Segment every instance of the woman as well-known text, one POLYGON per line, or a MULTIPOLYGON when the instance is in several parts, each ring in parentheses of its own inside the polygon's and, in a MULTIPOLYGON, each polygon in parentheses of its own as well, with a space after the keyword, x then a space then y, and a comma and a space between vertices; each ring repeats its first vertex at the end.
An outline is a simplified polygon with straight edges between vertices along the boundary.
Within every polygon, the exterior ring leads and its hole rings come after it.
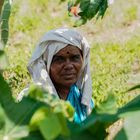
MULTIPOLYGON (((91 100, 92 96, 92 86, 89 65, 89 46, 87 42, 84 37, 83 37, 76 31, 71 29, 61 28, 60 29, 52 30, 45 34, 40 41, 37 46, 28 65, 28 70, 32 77, 34 82, 40 84, 43 88, 48 90, 50 94, 54 94, 55 95, 59 98, 63 100, 69 101, 74 108, 75 110, 74 118, 74 122, 79 123, 83 121, 91 111, 93 107, 93 101, 91 100)), ((21 96, 24 92, 23 92, 19 95, 21 96)))

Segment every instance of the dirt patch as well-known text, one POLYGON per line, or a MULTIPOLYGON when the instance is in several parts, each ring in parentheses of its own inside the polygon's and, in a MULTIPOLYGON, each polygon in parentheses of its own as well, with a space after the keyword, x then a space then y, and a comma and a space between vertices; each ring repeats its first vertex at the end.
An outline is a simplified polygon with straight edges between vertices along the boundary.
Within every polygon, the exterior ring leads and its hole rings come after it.
POLYGON ((140 23, 139 21, 135 21, 130 24, 126 25, 122 25, 122 27, 115 28, 111 28, 107 30, 98 30, 100 31, 93 29, 86 29, 89 27, 85 27, 89 25, 84 26, 81 28, 80 29, 82 33, 85 37, 87 37, 88 40, 90 44, 93 44, 94 42, 99 43, 115 42, 119 42, 121 43, 125 42, 131 38, 135 35, 139 35, 140 33, 140 23))

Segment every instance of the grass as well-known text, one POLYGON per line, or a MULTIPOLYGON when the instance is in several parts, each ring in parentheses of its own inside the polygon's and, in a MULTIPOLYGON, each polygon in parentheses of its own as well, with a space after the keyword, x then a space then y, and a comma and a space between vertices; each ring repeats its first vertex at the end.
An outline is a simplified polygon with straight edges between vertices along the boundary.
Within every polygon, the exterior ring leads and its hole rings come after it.
POLYGON ((95 44, 91 50, 91 67, 93 83, 93 89, 94 97, 96 101, 97 104, 103 101, 109 93, 111 93, 115 94, 118 102, 119 107, 123 104, 124 104, 134 97, 136 95, 129 95, 126 93, 124 93, 130 86, 128 82, 129 76, 131 75, 129 75, 132 71, 132 65, 135 61, 136 59, 140 59, 140 41, 139 43, 140 36, 138 39, 137 37, 130 40, 129 40, 124 44, 115 44, 111 43, 105 44, 95 44))
MULTIPOLYGON (((140 34, 139 36, 140 31, 139 24, 137 24, 140 17, 140 11, 139 0, 130 0, 126 3, 127 2, 121 0, 117 0, 114 4, 110 6, 105 16, 102 20, 95 21, 95 19, 91 20, 87 24, 77 28, 88 40, 91 46, 91 69, 93 84, 93 97, 95 100, 96 105, 100 104, 106 97, 110 92, 114 93, 118 102, 118 106, 121 106, 137 95, 133 94, 124 93, 124 91, 130 87, 128 81, 132 72, 132 66, 136 59, 140 59, 140 34)), ((6 50, 9 60, 10 65, 4 73, 5 78, 9 83, 12 89, 14 95, 16 95, 25 87, 29 84, 31 80, 28 72, 27 71, 26 66, 33 50, 35 45, 41 36, 50 29, 62 27, 72 27, 74 20, 73 18, 68 17, 67 8, 67 3, 61 3, 57 0, 55 2, 50 0, 33 0, 35 1, 30 0, 26 1, 22 0, 17 0, 13 2, 12 11, 10 19, 10 35, 8 44, 6 50)))

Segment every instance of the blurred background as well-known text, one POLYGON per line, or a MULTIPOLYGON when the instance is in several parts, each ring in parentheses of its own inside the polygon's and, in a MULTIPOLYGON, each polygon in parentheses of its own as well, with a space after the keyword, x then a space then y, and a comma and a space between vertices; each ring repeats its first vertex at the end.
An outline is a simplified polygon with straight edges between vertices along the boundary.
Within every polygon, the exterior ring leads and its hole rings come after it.
POLYGON ((140 7, 139 0, 129 0, 125 1, 119 0, 115 0, 113 4, 109 6, 103 18, 98 20, 94 19, 79 27, 73 27, 76 17, 69 17, 67 10, 67 2, 60 2, 60 0, 14 0, 12 6, 11 14, 10 19, 10 33, 9 40, 7 45, 6 52, 9 58, 9 66, 4 73, 4 76, 12 88, 13 94, 15 96, 32 81, 27 70, 26 66, 35 46, 39 40, 42 35, 51 29, 62 27, 76 28, 78 30, 86 37, 91 47, 91 69, 93 85, 93 96, 96 105, 100 104, 107 96, 108 94, 113 93, 116 97, 118 106, 121 106, 133 98, 138 94, 137 91, 126 93, 125 92, 127 89, 134 85, 140 84, 140 7))

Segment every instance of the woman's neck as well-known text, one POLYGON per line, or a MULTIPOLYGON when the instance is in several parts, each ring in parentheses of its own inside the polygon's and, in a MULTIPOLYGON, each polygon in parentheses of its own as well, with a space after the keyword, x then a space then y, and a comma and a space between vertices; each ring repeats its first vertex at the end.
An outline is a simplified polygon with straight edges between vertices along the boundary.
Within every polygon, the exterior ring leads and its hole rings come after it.
POLYGON ((56 89, 57 92, 60 98, 60 99, 65 100, 66 100, 68 94, 70 89, 69 87, 63 87, 57 86, 56 89))

